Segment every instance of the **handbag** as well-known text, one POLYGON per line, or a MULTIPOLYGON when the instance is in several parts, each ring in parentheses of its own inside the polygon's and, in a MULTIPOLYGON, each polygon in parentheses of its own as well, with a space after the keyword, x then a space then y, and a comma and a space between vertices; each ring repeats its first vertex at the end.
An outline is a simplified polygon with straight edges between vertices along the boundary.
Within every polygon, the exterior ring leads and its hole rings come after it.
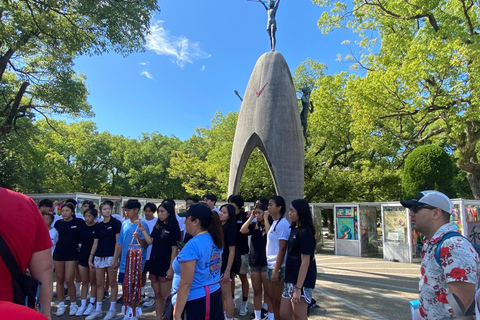
POLYGON ((171 293, 167 298, 164 305, 163 310, 162 320, 173 320, 173 311, 174 307, 172 303, 172 297, 173 297, 175 293, 171 293))
POLYGON ((30 276, 22 273, 10 249, 1 235, 0 236, 0 254, 4 263, 8 269, 12 279, 13 295, 14 297, 13 302, 17 304, 23 305, 33 309, 42 310, 38 299, 40 290, 41 282, 30 276))

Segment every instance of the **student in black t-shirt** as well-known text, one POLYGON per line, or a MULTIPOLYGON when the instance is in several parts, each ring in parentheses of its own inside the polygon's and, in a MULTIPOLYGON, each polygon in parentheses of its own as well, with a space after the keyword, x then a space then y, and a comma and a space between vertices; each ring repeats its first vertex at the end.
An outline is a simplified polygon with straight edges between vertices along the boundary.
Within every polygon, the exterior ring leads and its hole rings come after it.
MULTIPOLYGON (((157 208, 158 219, 154 227, 149 235, 141 221, 138 221, 138 228, 142 233, 147 244, 152 246, 150 258, 149 278, 155 294, 155 302, 156 320, 162 319, 163 309, 166 299, 169 295, 172 287, 173 273, 172 263, 178 253, 178 246, 177 242, 181 240, 181 235, 180 230, 176 216, 174 207, 170 202, 165 202, 157 208)), ((133 235, 137 240, 139 237, 139 233, 135 232, 133 235)))
POLYGON ((68 289, 68 293, 71 301, 69 315, 75 315, 78 308, 76 302, 76 290, 74 280, 74 276, 77 263, 78 245, 80 241, 80 226, 85 223, 82 219, 75 218, 75 207, 70 203, 64 203, 61 208, 61 212, 62 220, 58 220, 53 227, 58 231, 59 237, 54 251, 53 256, 57 279, 57 297, 59 304, 56 315, 60 316, 65 313, 64 294, 64 283, 66 283, 68 289))
POLYGON ((231 283, 233 275, 239 273, 239 265, 236 261, 236 238, 235 215, 235 208, 231 205, 226 204, 221 206, 218 214, 221 222, 224 236, 224 241, 225 243, 222 255, 221 276, 220 282, 222 293, 222 297, 226 319, 227 320, 233 319, 234 308, 231 287, 231 283))
POLYGON ((311 302, 313 290, 315 285, 316 277, 315 244, 315 231, 312 216, 308 202, 302 199, 292 201, 289 213, 291 224, 291 231, 288 242, 287 250, 285 276, 285 280, 280 309, 280 317, 286 319, 291 317, 293 312, 294 318, 300 320, 307 320, 307 314, 308 306, 311 302))
POLYGON ((86 223, 80 227, 80 235, 81 247, 78 256, 78 260, 79 272, 82 280, 81 295, 81 305, 78 309, 76 316, 89 315, 94 311, 97 293, 95 270, 89 268, 88 261, 95 237, 97 224, 95 222, 99 212, 95 209, 86 209, 83 214, 86 223), (87 308, 87 298, 89 283, 91 288, 90 297, 90 302, 87 308))
MULTIPOLYGON (((254 294, 254 308, 255 320, 262 320, 262 286, 266 289, 267 283, 267 267, 266 250, 267 232, 264 220, 264 212, 268 210, 267 205, 259 202, 246 222, 245 222, 240 230, 241 233, 247 235, 251 235, 249 259, 250 272, 250 276, 254 294), (256 218, 255 222, 251 221, 256 218)), ((268 295, 265 289, 265 300, 269 304, 270 304, 268 295)), ((269 306, 268 310, 272 310, 272 306, 269 306)))
POLYGON ((88 261, 91 269, 95 268, 95 273, 97 284, 97 295, 98 299, 96 303, 96 309, 85 320, 95 319, 102 316, 102 301, 99 297, 103 297, 104 292, 105 272, 106 269, 111 288, 110 307, 104 319, 108 320, 112 319, 116 316, 115 305, 118 293, 117 274, 117 269, 112 267, 114 263, 113 258, 121 227, 121 222, 112 217, 113 202, 107 200, 100 205, 99 210, 103 217, 103 221, 97 224, 95 237, 88 261))
MULTIPOLYGON (((242 302, 239 309, 239 316, 245 316, 248 311, 248 300, 249 284, 248 280, 247 275, 249 271, 248 264, 248 255, 249 251, 248 242, 248 236, 240 233, 240 229, 247 220, 247 214, 242 210, 244 205, 244 201, 241 195, 231 195, 228 199, 228 203, 234 206, 236 215, 235 216, 237 234, 236 235, 236 245, 241 257, 241 263, 238 275, 241 281, 242 285, 242 302)), ((232 284, 232 293, 236 292, 235 291, 235 276, 234 274, 232 284)))

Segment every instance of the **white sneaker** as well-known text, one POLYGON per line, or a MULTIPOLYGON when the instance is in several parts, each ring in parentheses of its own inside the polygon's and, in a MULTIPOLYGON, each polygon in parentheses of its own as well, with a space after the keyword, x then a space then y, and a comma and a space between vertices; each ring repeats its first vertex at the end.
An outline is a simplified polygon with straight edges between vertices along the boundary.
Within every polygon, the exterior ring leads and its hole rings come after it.
POLYGON ((87 307, 86 305, 82 305, 84 306, 80 306, 75 314, 75 316, 82 316, 85 311, 87 307))
POLYGON ((155 305, 155 301, 153 297, 148 297, 148 299, 144 302, 143 307, 147 307, 145 308, 151 307, 155 305))
POLYGON ((83 313, 83 315, 90 315, 95 309, 94 303, 93 305, 91 302, 83 313))
POLYGON ((78 306, 75 304, 71 305, 70 304, 70 308, 69 315, 71 316, 75 316, 78 310, 78 306))
POLYGON ((109 320, 113 319, 116 315, 116 310, 109 310, 104 318, 104 320, 109 320))
POLYGON ((57 309, 56 316, 63 316, 65 312, 65 305, 59 305, 57 309))
POLYGON ((93 320, 97 318, 100 318, 103 314, 104 313, 100 310, 101 311, 94 310, 96 311, 93 311, 90 315, 85 318, 85 320, 93 320))
POLYGON ((242 301, 241 304, 240 308, 239 313, 240 316, 244 316, 247 315, 248 311, 248 301, 242 301))

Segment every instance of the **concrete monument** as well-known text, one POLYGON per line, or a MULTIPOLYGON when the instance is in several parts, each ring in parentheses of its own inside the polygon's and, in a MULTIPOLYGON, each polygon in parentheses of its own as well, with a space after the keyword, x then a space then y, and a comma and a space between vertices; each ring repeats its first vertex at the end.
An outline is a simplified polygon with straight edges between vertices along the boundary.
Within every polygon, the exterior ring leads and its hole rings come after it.
POLYGON ((304 186, 304 146, 296 94, 289 68, 283 56, 279 52, 272 51, 264 54, 257 61, 247 86, 239 114, 232 150, 228 194, 238 194, 240 180, 251 152, 257 147, 263 154, 272 175, 277 194, 283 196, 287 203, 287 212, 292 199, 303 198, 304 186))

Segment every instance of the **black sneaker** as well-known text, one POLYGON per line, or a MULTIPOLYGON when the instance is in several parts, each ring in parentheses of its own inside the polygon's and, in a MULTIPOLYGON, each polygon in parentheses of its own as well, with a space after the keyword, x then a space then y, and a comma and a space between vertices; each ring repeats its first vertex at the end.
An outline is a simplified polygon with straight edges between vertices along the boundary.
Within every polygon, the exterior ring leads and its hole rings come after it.
POLYGON ((252 320, 255 319, 255 312, 252 312, 250 317, 252 320))
POLYGON ((103 302, 107 301, 110 297, 110 294, 108 292, 104 292, 103 301, 103 302))
POLYGON ((263 308, 261 308, 261 319, 263 320, 267 320, 268 318, 268 310, 267 310, 263 308))
POLYGON ((123 304, 123 296, 119 297, 121 298, 118 298, 116 302, 120 304, 123 304))

